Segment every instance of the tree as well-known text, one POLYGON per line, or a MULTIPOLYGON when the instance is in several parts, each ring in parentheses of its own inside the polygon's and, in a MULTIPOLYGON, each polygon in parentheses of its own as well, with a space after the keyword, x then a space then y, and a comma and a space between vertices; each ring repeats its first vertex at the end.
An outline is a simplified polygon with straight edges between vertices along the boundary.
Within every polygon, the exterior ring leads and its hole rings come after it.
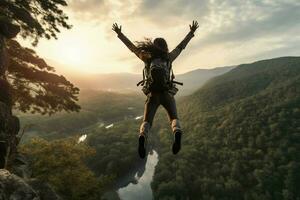
POLYGON ((67 6, 66 0, 1 0, 0 3, 0 102, 5 111, 6 118, 0 119, 4 123, 0 130, 0 147, 5 153, 0 155, 0 167, 6 167, 10 165, 14 159, 16 151, 17 140, 16 136, 18 130, 13 127, 19 127, 19 121, 14 119, 11 113, 13 104, 23 112, 29 111, 36 112, 43 114, 51 114, 55 112, 63 110, 68 111, 77 111, 81 108, 76 104, 79 89, 75 87, 62 76, 54 74, 54 69, 47 65, 45 61, 37 56, 33 50, 21 47, 16 41, 9 40, 16 36, 19 32, 23 38, 32 38, 32 45, 36 46, 40 38, 48 38, 46 39, 56 38, 61 28, 72 28, 67 22, 68 18, 61 8, 61 6, 67 6), (10 74, 7 76, 7 69, 10 74), (7 61, 11 61, 9 65, 7 61), (9 123, 13 121, 16 123, 9 123), (7 54, 8 49, 9 55, 7 54))
POLYGON ((54 74, 54 68, 50 66, 31 49, 22 47, 16 40, 9 40, 7 43, 7 48, 9 57, 8 74, 7 78, 11 85, 12 102, 16 109, 25 112, 27 111, 36 112, 43 114, 51 114, 61 110, 70 111, 79 111, 80 107, 75 103, 78 100, 77 95, 80 91, 71 83, 65 77, 54 74))
POLYGON ((80 200, 80 199, 93 200, 100 199, 101 195, 103 195, 105 187, 111 184, 112 177, 108 176, 101 176, 97 177, 85 164, 85 160, 96 153, 94 149, 84 143, 78 143, 78 137, 56 140, 49 142, 45 140, 37 138, 32 140, 20 149, 23 153, 31 158, 31 166, 33 173, 33 177, 51 184, 58 193, 65 199, 80 200))
MULTIPOLYGON (((80 107, 76 103, 79 90, 63 76, 56 75, 53 67, 51 67, 31 49, 22 47, 16 40, 7 40, 6 45, 8 65, 8 74, 7 79, 11 86, 10 89, 12 98, 12 104, 15 108, 25 112, 29 111, 44 114, 52 114, 58 111, 79 111, 80 107)), ((43 37, 49 39, 54 38, 56 39, 61 27, 68 29, 72 27, 67 23, 68 18, 60 7, 67 6, 66 0, 2 0, 0 3, 0 22, 1 32, 6 38, 10 38, 19 31, 23 38, 29 38, 33 39, 32 45, 37 45, 39 39, 43 37)))
POLYGON ((67 22, 68 18, 64 12, 60 7, 63 6, 67 6, 66 0, 0 0, 0 16, 8 18, 9 22, 18 25, 21 29, 21 37, 25 38, 29 37, 33 39, 33 45, 37 45, 39 38, 45 38, 49 39, 53 38, 57 39, 57 35, 60 31, 59 27, 70 29, 71 27, 67 22))

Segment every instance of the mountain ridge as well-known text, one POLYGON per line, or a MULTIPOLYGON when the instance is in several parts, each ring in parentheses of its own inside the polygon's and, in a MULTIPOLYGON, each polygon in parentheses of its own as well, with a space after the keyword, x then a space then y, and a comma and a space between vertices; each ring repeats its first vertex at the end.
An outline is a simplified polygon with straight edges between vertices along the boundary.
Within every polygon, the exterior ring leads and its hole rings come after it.
POLYGON ((156 122, 161 128, 158 134, 161 142, 159 153, 161 158, 157 166, 152 184, 156 199, 183 199, 187 198, 194 199, 296 199, 300 197, 300 192, 295 188, 300 188, 300 164, 299 159, 300 153, 300 140, 299 136, 300 126, 300 57, 282 57, 240 65, 226 74, 213 78, 193 94, 184 98, 178 105, 179 114, 181 118, 184 132, 182 151, 177 156, 171 155, 169 146, 172 142, 172 136, 168 133, 167 124, 158 123, 166 120, 161 117, 156 122))
MULTIPOLYGON (((135 85, 142 79, 142 74, 124 73, 112 73, 110 74, 98 74, 92 75, 72 76, 68 77, 71 81, 81 89, 105 90, 119 92, 140 92, 142 88, 135 85)), ((202 86, 205 82, 211 78, 225 73, 234 68, 234 66, 229 66, 225 67, 221 67, 210 69, 198 69, 188 72, 181 74, 176 75, 176 80, 184 82, 183 87, 179 86, 179 90, 178 95, 180 96, 184 96, 192 93, 202 86)))

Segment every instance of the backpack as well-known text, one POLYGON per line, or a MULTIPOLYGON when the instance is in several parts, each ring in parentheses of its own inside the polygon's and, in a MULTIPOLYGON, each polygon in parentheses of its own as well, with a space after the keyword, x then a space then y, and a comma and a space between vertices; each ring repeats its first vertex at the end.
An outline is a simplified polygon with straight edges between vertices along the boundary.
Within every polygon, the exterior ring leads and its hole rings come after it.
POLYGON ((176 94, 178 90, 174 84, 178 84, 183 85, 183 84, 173 80, 175 77, 172 68, 171 61, 160 58, 157 58, 153 59, 145 65, 143 72, 143 80, 138 83, 137 86, 141 85, 143 86, 142 90, 146 95, 151 92, 161 92, 168 91, 172 93, 174 95, 176 94))

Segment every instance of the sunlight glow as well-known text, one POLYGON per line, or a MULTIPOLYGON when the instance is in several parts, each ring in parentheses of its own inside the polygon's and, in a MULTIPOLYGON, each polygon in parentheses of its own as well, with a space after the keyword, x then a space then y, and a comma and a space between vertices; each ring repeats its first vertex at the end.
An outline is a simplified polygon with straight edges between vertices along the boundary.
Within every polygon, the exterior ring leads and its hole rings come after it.
MULTIPOLYGON (((245 4, 233 5, 228 2, 220 5, 219 1, 209 0, 209 11, 203 8, 205 12, 201 14, 201 6, 192 1, 187 2, 192 6, 185 7, 180 1, 176 1, 171 4, 163 1, 146 2, 142 0, 69 0, 69 7, 66 11, 69 18, 69 23, 73 25, 71 30, 62 29, 57 40, 40 39, 38 46, 33 49, 61 74, 75 73, 80 75, 85 74, 110 73, 141 73, 144 65, 117 37, 116 33, 111 30, 111 25, 115 22, 122 26, 122 31, 132 42, 143 40, 145 36, 151 38, 162 37, 166 39, 170 50, 176 47, 188 32, 190 23, 194 19, 199 21, 200 27, 195 36, 187 47, 173 64, 175 74, 187 72, 197 68, 209 68, 233 65, 276 56, 289 55, 299 55, 299 48, 295 45, 300 38, 296 36, 299 31, 299 25, 292 26, 288 23, 281 33, 275 25, 274 31, 270 33, 268 19, 272 21, 270 17, 276 17, 276 13, 287 12, 289 8, 280 8, 281 3, 274 4, 271 0, 263 2, 272 6, 258 7, 256 3, 250 1, 245 4), (154 10, 144 13, 145 6, 149 6, 154 10), (182 6, 191 12, 183 12, 179 6, 182 6), (163 8, 170 8, 162 13, 163 8), (199 16, 194 10, 199 9, 199 16), (268 26, 263 28, 263 22, 268 26), (278 7, 278 11, 271 8, 278 7), (290 35, 295 35, 291 39, 290 35)), ((21 44, 29 48, 33 48, 28 41, 18 37, 21 44)))
POLYGON ((89 61, 90 54, 88 44, 87 44, 82 40, 79 39, 81 38, 67 38, 58 43, 57 51, 55 53, 55 57, 60 60, 63 64, 71 65, 79 69, 81 65, 83 65, 89 61))

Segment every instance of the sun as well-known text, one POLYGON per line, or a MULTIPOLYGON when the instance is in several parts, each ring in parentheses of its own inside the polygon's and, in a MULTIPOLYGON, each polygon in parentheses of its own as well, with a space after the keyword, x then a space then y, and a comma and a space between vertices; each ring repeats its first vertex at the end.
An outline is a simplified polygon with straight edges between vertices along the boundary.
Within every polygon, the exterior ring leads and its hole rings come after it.
POLYGON ((90 56, 88 45, 85 41, 80 39, 81 38, 65 38, 58 42, 60 43, 58 44, 56 51, 56 55, 55 57, 60 60, 61 63, 78 68, 82 67, 82 65, 86 65, 90 61, 89 54, 90 56))

